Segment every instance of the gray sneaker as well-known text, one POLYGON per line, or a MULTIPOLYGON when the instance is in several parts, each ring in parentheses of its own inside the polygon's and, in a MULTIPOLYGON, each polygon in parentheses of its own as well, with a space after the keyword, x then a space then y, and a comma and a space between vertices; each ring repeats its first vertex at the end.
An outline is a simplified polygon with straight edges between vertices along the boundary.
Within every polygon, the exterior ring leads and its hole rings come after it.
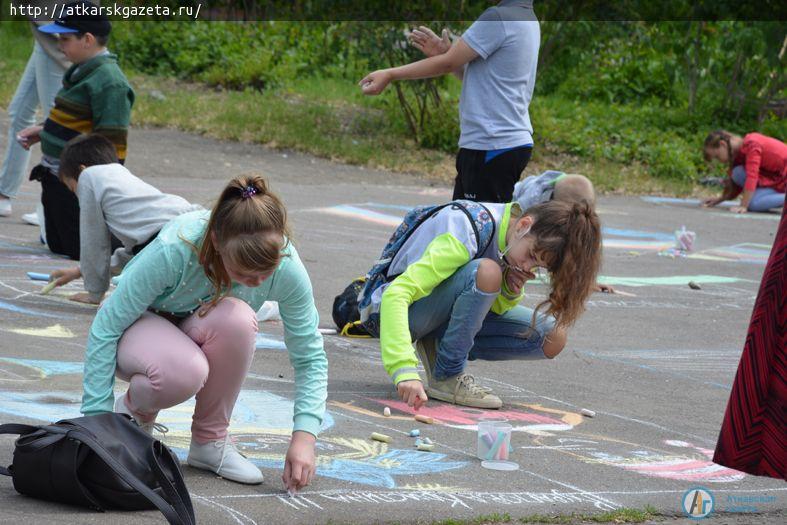
POLYGON ((418 339, 415 345, 417 355, 425 370, 426 380, 424 385, 428 387, 432 381, 432 373, 436 362, 438 341, 434 338, 418 339))
POLYGON ((431 378, 426 392, 430 398, 468 407, 491 409, 497 409, 502 406, 502 402, 499 397, 491 393, 489 389, 476 384, 475 379, 472 375, 466 373, 462 373, 441 381, 431 378))

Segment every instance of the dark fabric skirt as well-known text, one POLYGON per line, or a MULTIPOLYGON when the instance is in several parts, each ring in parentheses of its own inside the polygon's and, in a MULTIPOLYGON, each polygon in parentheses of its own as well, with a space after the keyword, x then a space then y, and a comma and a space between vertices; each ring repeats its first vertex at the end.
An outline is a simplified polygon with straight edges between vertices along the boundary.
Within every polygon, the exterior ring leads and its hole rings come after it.
POLYGON ((764 274, 754 308, 745 344, 723 421, 713 461, 730 468, 752 474, 787 479, 787 416, 787 365, 785 356, 787 345, 787 208, 785 208, 764 274))

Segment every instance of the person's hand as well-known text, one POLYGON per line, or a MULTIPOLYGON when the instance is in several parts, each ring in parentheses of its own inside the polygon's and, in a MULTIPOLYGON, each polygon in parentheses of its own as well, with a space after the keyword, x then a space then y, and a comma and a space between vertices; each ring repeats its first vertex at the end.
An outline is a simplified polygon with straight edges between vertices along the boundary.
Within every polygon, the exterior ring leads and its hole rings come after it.
POLYGON ((315 449, 316 437, 308 432, 300 431, 295 431, 292 435, 289 447, 286 455, 282 479, 285 488, 288 492, 295 493, 308 485, 313 481, 316 471, 316 460, 315 449))
POLYGON ((359 83, 361 87, 363 94, 368 95, 378 95, 385 89, 392 79, 391 73, 387 70, 379 70, 371 73, 362 79, 359 83))
POLYGON ((17 139, 22 147, 26 150, 29 150, 31 146, 39 142, 40 140, 40 133, 44 127, 37 125, 28 127, 20 131, 17 135, 17 139))
POLYGON ((81 277, 82 275, 79 267, 71 267, 73 268, 62 269, 53 271, 50 275, 50 282, 54 280, 56 288, 64 285, 72 281, 81 277))
POLYGON ((428 399, 422 383, 420 380, 406 380, 397 384, 397 392, 401 399, 406 402, 408 406, 413 407, 416 411, 428 401, 428 399))
POLYGON ((79 292, 71 295, 69 298, 72 301, 78 302, 80 303, 96 305, 100 304, 100 300, 96 300, 92 298, 88 292, 79 292))
POLYGON ((714 207, 722 202, 722 199, 717 198, 713 197, 715 198, 707 198, 702 201, 701 206, 704 207, 714 207))
POLYGON ((503 276, 505 281, 506 287, 511 294, 518 296, 521 292, 523 286, 525 282, 536 278, 536 274, 531 271, 527 271, 508 266, 504 271, 504 275, 503 276))
POLYGON ((730 208, 730 212, 737 214, 740 214, 747 213, 747 207, 743 206, 734 206, 730 208))
POLYGON ((595 284, 594 287, 594 292, 599 292, 612 294, 616 293, 615 289, 612 286, 608 285, 599 284, 595 284))
POLYGON ((412 31, 409 36, 410 43, 428 57, 430 57, 446 53, 451 47, 451 41, 448 29, 443 29, 441 38, 426 26, 420 26, 419 28, 412 31))

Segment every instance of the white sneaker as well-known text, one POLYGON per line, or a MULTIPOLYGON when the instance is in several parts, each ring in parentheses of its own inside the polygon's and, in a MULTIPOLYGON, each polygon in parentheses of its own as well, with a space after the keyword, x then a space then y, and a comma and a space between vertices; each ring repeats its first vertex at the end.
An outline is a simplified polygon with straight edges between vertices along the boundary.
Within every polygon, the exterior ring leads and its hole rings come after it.
POLYGON ((6 198, 0 198, 0 217, 9 217, 12 213, 12 209, 11 200, 6 198))
POLYGON ((202 444, 198 443, 192 439, 187 460, 188 465, 200 469, 211 471, 226 479, 240 483, 249 484, 259 484, 263 482, 263 475, 257 467, 236 450, 228 435, 223 439, 202 444))
POLYGON ((24 223, 35 226, 40 226, 40 223, 38 215, 36 212, 30 212, 32 213, 23 214, 21 219, 24 223))
POLYGON ((163 434, 168 433, 168 428, 161 424, 157 424, 155 420, 145 423, 141 423, 136 419, 131 411, 125 403, 126 394, 123 394, 115 400, 114 407, 114 412, 129 415, 140 427, 143 431, 152 436, 154 429, 163 434))

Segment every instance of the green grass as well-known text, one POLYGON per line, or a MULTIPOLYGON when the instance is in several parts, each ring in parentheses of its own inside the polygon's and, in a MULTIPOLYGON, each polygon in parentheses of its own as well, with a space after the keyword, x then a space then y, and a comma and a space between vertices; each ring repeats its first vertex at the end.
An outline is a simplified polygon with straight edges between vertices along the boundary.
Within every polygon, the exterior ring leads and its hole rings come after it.
MULTIPOLYGON (((381 97, 364 97, 353 81, 307 78, 290 79, 280 87, 269 90, 228 91, 163 77, 146 75, 126 70, 137 96, 132 115, 132 125, 175 128, 216 138, 263 144, 270 147, 296 150, 333 160, 375 168, 415 173, 448 182, 455 176, 454 156, 445 152, 418 147, 381 97)), ((556 96, 536 96, 531 107, 532 118, 538 129, 538 144, 527 171, 532 174, 548 168, 588 175, 601 193, 652 193, 674 195, 695 193, 693 165, 687 159, 687 144, 696 143, 696 137, 681 141, 678 135, 682 130, 662 135, 663 141, 654 147, 647 141, 654 119, 664 118, 665 112, 655 107, 611 107, 597 102, 579 105, 556 96), (676 172, 654 176, 644 159, 654 158, 662 168, 676 172)), ((0 49, 4 50, 0 63, 0 106, 7 106, 29 55, 33 40, 26 22, 0 22, 0 49)), ((460 84, 451 83, 452 98, 456 98, 460 84)))

